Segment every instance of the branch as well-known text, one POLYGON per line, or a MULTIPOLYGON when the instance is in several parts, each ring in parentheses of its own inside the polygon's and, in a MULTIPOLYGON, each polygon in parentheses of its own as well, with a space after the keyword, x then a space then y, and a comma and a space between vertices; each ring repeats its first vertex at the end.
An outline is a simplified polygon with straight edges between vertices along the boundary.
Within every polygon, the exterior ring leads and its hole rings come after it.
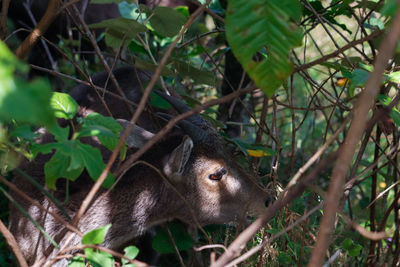
POLYGON ((37 25, 33 30, 26 38, 23 42, 17 49, 15 53, 19 59, 23 59, 27 57, 37 42, 40 38, 47 30, 51 24, 55 19, 58 15, 60 11, 59 7, 61 6, 59 0, 49 0, 49 2, 45 13, 37 25))
POLYGON ((354 153, 359 142, 366 127, 367 118, 368 114, 374 103, 376 95, 378 94, 383 74, 388 62, 392 55, 397 43, 398 38, 400 34, 400 11, 398 11, 396 16, 392 23, 392 28, 388 34, 382 42, 381 48, 374 65, 374 70, 371 74, 368 80, 364 90, 357 101, 354 112, 354 117, 347 136, 344 143, 339 151, 339 156, 333 169, 331 182, 325 200, 324 212, 317 240, 308 266, 322 266, 330 241, 331 236, 333 229, 340 198, 343 192, 343 186, 345 181, 345 177, 352 161, 354 153))
POLYGON ((378 36, 383 32, 382 30, 378 30, 365 37, 351 42, 341 48, 336 50, 336 51, 331 53, 311 62, 302 65, 297 67, 294 71, 294 73, 299 72, 319 64, 326 62, 327 60, 335 57, 347 50, 354 47, 367 41, 372 40, 378 36))
POLYGON ((54 219, 58 221, 71 231, 76 233, 81 236, 84 234, 81 232, 75 227, 69 224, 63 217, 40 204, 35 200, 30 197, 25 193, 23 192, 16 186, 12 183, 8 181, 2 176, 0 174, 0 182, 4 183, 7 186, 18 195, 26 201, 32 204, 40 209, 46 213, 50 214, 54 219))
POLYGON ((9 5, 11 0, 3 0, 2 3, 2 7, 0 15, 0 38, 1 40, 5 40, 7 33, 7 16, 9 5))
POLYGON ((7 243, 15 255, 18 262, 21 267, 28 267, 28 265, 16 241, 13 235, 12 234, 3 223, 0 219, 0 231, 4 237, 6 239, 7 243))

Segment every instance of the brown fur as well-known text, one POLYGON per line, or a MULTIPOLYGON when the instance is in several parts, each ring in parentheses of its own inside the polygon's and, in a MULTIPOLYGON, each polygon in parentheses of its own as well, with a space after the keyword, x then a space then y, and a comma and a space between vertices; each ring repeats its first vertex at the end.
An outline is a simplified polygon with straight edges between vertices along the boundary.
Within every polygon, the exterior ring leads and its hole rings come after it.
MULTIPOLYGON (((249 175, 234 162, 224 148, 223 140, 217 136, 209 142, 200 142, 178 133, 166 137, 143 155, 140 160, 147 162, 163 173, 163 177, 150 167, 140 164, 132 167, 124 174, 121 180, 108 195, 105 189, 101 189, 90 208, 77 226, 83 233, 110 223, 112 224, 103 245, 110 248, 115 249, 145 232, 148 228, 165 221, 176 219, 194 225, 196 220, 202 225, 214 223, 223 224, 243 219, 247 211, 258 213, 264 210, 268 195, 255 184, 249 175), (221 180, 211 180, 208 176, 224 168, 226 171, 221 180), (187 203, 174 191, 176 190, 181 194, 187 203), (187 159, 181 155, 190 155, 187 159)), ((15 207, 11 206, 10 217, 10 228, 30 265, 46 255, 51 245, 28 219, 23 216, 15 207)), ((65 232, 63 226, 49 215, 19 198, 14 196, 36 221, 37 220, 52 237, 61 235, 61 247, 65 242, 65 232)), ((85 171, 72 186, 71 194, 65 208, 72 218, 76 212, 92 186, 85 171)), ((20 176, 16 175, 14 182, 18 187, 40 203, 54 212, 58 212, 56 207, 36 189, 20 176)), ((41 183, 44 183, 43 165, 48 159, 49 155, 39 155, 34 162, 22 164, 21 168, 41 183)), ((117 78, 124 77, 128 79, 118 79, 123 90, 140 90, 128 77, 123 70, 127 73, 132 70, 126 67, 119 70, 117 78)), ((85 96, 73 96, 88 109, 92 110, 97 102, 86 102, 85 96)), ((64 195, 64 186, 61 182, 55 195, 61 199, 64 195)), ((39 142, 45 143, 52 139, 48 134, 43 134, 39 142)), ((80 243, 80 238, 76 234, 69 245, 76 245, 80 243)), ((87 97, 91 92, 80 86, 71 91, 87 92, 87 97)), ((65 266, 67 261, 60 261, 57 266, 65 266)), ((97 145, 95 140, 88 140, 93 144, 97 145)), ((112 104, 109 109, 118 108, 112 104)))

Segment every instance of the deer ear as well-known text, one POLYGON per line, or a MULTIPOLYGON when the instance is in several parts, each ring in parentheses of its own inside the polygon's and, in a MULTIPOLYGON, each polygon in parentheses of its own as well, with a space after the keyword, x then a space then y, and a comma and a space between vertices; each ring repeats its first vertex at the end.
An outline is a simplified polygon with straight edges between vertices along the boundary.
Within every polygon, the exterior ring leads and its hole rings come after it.
POLYGON ((167 161, 163 169, 165 174, 174 182, 178 182, 180 181, 186 165, 189 159, 191 152, 193 148, 193 141, 189 136, 185 135, 183 139, 181 144, 177 147, 174 150, 169 156, 167 161))
MULTIPOLYGON (((128 146, 128 147, 135 148, 139 148, 143 146, 144 144, 154 136, 154 134, 136 125, 133 125, 133 127, 130 133, 126 139, 125 142, 128 146)), ((126 120, 122 119, 117 119, 117 120, 125 130, 129 126, 127 125, 132 125, 132 123, 126 120)), ((121 130, 121 134, 122 136, 122 132, 121 130)))

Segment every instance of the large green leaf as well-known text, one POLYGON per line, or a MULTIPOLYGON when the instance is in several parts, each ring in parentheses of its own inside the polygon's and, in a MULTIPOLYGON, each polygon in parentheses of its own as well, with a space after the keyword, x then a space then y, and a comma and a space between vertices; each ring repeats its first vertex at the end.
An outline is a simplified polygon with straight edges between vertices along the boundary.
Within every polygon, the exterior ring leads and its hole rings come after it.
MULTIPOLYGON (((65 178, 73 181, 80 176, 84 168, 86 168, 91 178, 96 181, 105 167, 100 151, 98 149, 86 144, 81 143, 79 140, 67 140, 67 141, 56 143, 51 143, 40 146, 35 146, 32 153, 36 154, 39 152, 44 153, 48 153, 52 151, 52 149, 56 149, 56 153, 52 157, 44 166, 44 170, 46 181, 46 185, 51 189, 56 190, 56 181, 60 178, 65 178)), ((102 185, 103 187, 110 188, 114 181, 112 174, 110 173, 102 185)))
POLYGON ((90 25, 91 28, 107 28, 105 37, 107 45, 115 48, 119 48, 121 46, 122 40, 127 40, 128 42, 135 37, 137 33, 146 31, 147 30, 145 26, 137 22, 137 21, 125 18, 117 18, 115 19, 111 19, 102 21, 102 22, 90 25))
POLYGON ((46 181, 46 186, 51 189, 56 190, 56 181, 60 178, 66 178, 73 181, 81 174, 84 168, 82 164, 78 167, 75 163, 75 169, 69 168, 71 161, 70 153, 64 154, 65 151, 59 149, 45 165, 44 170, 46 181))
POLYGON ((290 50, 295 47, 301 45, 303 35, 301 31, 294 22, 299 20, 302 13, 299 1, 295 0, 230 0, 228 6, 226 20, 226 35, 229 43, 234 54, 243 67, 256 84, 267 94, 271 96, 274 92, 287 78, 291 73, 293 68, 289 58, 290 50), (260 61, 257 61, 253 58, 265 48, 267 56, 260 61))
POLYGON ((53 91, 51 99, 50 104, 55 113, 56 118, 72 119, 78 111, 78 105, 74 99, 69 95, 64 93, 54 92, 53 91))
POLYGON ((163 36, 168 37, 172 37, 179 33, 180 30, 186 21, 186 17, 173 8, 159 6, 154 9, 153 13, 150 17, 150 23, 157 33, 163 36))
MULTIPOLYGON (((103 162, 101 154, 99 150, 89 145, 81 143, 82 142, 77 142, 77 149, 73 152, 79 154, 83 163, 89 174, 91 178, 96 182, 105 167, 105 163, 103 162)), ((106 188, 110 188, 114 182, 114 178, 110 172, 102 185, 106 188)))
POLYGON ((51 96, 49 84, 44 80, 35 80, 29 83, 26 83, 21 80, 7 79, 1 81, 4 77, 0 77, 0 120, 7 121, 15 120, 19 122, 25 122, 40 125, 51 125, 55 123, 55 121, 52 110, 50 107, 50 98, 51 96))
POLYGON ((196 68, 189 64, 183 61, 178 60, 174 60, 173 62, 173 66, 181 76, 186 77, 192 78, 194 82, 198 84, 205 84, 213 86, 217 85, 216 84, 216 76, 213 72, 196 68))
MULTIPOLYGON (((88 260, 92 266, 97 267, 103 267, 114 266, 114 259, 111 254, 107 253, 103 251, 96 251, 91 248, 84 248, 85 255, 88 260)), ((85 234, 82 238, 82 244, 96 244, 94 245, 100 244, 103 242, 108 231, 112 224, 107 225, 93 230, 85 234)))
POLYGON ((84 119, 84 123, 79 134, 79 137, 86 136, 97 136, 102 145, 106 146, 109 150, 113 150, 116 146, 119 140, 119 134, 122 129, 121 125, 114 119, 110 117, 106 117, 101 115, 97 113, 91 113, 84 119))
POLYGON ((54 124, 55 120, 49 104, 51 95, 49 83, 42 79, 37 79, 29 83, 24 82, 22 79, 15 78, 14 74, 16 70, 23 73, 28 72, 28 67, 17 59, 15 56, 1 40, 0 43, 0 121, 9 121, 16 120, 16 121, 48 126, 54 124))

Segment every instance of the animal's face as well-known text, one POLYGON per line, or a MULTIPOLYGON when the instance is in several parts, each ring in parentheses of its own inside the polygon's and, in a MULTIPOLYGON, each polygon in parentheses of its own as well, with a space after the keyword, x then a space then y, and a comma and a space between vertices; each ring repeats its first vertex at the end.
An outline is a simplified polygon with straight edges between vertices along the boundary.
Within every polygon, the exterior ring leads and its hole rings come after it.
MULTIPOLYGON (((195 145, 181 175, 173 177, 173 181, 188 201, 195 212, 198 220, 202 225, 216 223, 227 223, 245 219, 247 212, 258 214, 264 210, 268 194, 261 189, 239 166, 230 160, 228 155, 220 151, 199 152, 195 145)), ((185 210, 183 219, 189 222, 192 221, 192 213, 185 210)))

